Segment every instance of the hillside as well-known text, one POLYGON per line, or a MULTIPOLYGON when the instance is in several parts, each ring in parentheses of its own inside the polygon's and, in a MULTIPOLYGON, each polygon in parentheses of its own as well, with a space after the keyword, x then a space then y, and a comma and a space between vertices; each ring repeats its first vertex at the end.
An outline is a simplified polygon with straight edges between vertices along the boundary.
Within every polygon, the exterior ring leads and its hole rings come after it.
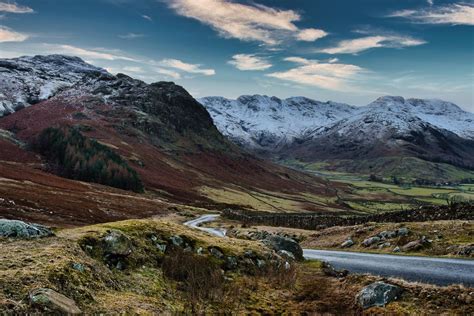
MULTIPOLYGON (((82 168, 82 173, 71 171, 67 173, 72 181, 61 179, 56 175, 65 175, 63 166, 58 169, 58 161, 49 159, 45 153, 32 146, 47 128, 67 128, 75 130, 84 142, 107 147, 123 159, 121 170, 135 170, 144 186, 146 199, 158 199, 164 203, 183 203, 200 207, 222 208, 235 203, 236 207, 252 208, 256 205, 249 201, 258 195, 258 202, 266 208, 312 210, 316 208, 329 211, 346 210, 346 206, 337 203, 335 197, 338 189, 344 190, 347 185, 339 184, 329 189, 326 181, 258 159, 242 151, 230 142, 216 129, 208 112, 181 87, 170 82, 145 83, 122 74, 114 75, 92 66, 77 58, 54 55, 4 60, 3 64, 11 65, 0 73, 0 80, 8 81, 15 76, 23 79, 23 85, 13 86, 19 90, 12 92, 12 86, 2 86, 3 104, 11 104, 19 94, 29 91, 34 95, 43 88, 45 82, 52 82, 61 74, 71 68, 76 70, 72 76, 61 75, 60 80, 67 83, 38 102, 17 107, 17 111, 0 119, 0 140, 4 149, 0 155, 0 175, 5 183, 1 187, 2 197, 15 203, 17 210, 24 206, 39 210, 35 212, 25 212, 21 217, 25 218, 38 217, 43 220, 40 209, 51 210, 67 224, 69 208, 58 208, 55 204, 55 199, 44 199, 40 202, 30 194, 42 196, 52 191, 74 194, 68 187, 84 187, 84 183, 77 183, 77 175, 93 169, 74 166, 69 168, 82 168), (32 188, 21 192, 12 189, 17 181, 27 181, 32 188), (230 192, 239 197, 233 199, 221 198, 230 192), (323 203, 316 201, 317 197, 328 199, 323 203), (276 201, 274 196, 285 195, 276 201)), ((109 209, 106 202, 99 198, 89 212, 89 201, 84 212, 100 213, 100 222, 108 216, 112 219, 149 215, 148 207, 131 210, 117 204, 115 209, 109 209)), ((63 144, 74 151, 74 155, 88 155, 98 150, 79 149, 75 144, 63 144)), ((94 190, 109 192, 114 190, 95 184, 90 187, 94 190)), ((82 159, 74 158, 81 163, 95 163, 93 158, 82 159)), ((97 222, 87 216, 73 221, 97 222)), ((118 191, 121 197, 129 199, 129 192, 118 191)), ((76 201, 83 201, 83 196, 77 196, 76 201)), ((98 179, 91 182, 108 183, 98 179)))

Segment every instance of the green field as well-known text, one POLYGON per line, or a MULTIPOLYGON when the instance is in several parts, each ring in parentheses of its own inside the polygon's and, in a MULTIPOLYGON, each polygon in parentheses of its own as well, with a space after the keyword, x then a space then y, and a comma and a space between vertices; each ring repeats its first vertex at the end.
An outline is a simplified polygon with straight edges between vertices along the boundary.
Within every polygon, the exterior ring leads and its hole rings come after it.
MULTIPOLYGON (((405 183, 400 185, 389 183, 391 177, 384 177, 384 182, 369 181, 369 175, 364 173, 333 171, 328 169, 331 165, 326 162, 320 162, 307 164, 296 161, 286 161, 285 164, 325 178, 329 180, 346 183, 350 185, 352 189, 350 193, 341 193, 340 197, 346 204, 359 213, 372 213, 392 211, 414 208, 427 204, 438 205, 445 205, 452 201, 474 201, 474 184, 467 184, 451 185, 421 186, 405 183)), ((419 175, 428 172, 434 167, 437 171, 428 177, 431 179, 437 174, 449 175, 449 179, 453 181, 458 180, 465 177, 474 176, 473 171, 466 171, 450 166, 445 166, 441 164, 435 164, 428 162, 422 162, 418 159, 412 158, 406 159, 395 169, 405 168, 411 171, 411 177, 406 170, 399 178, 405 180, 414 179, 413 175, 419 175), (423 167, 430 167, 421 171, 415 169, 423 167), (407 163, 413 163, 412 168, 408 168, 407 163)), ((389 160, 389 165, 396 162, 396 160, 389 160)))

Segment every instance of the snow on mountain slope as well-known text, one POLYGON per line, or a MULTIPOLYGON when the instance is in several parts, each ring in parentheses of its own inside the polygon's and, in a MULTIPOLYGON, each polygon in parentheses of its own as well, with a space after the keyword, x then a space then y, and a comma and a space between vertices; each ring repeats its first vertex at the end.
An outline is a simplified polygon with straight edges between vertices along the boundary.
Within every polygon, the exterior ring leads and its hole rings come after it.
POLYGON ((282 100, 278 98, 259 95, 244 95, 235 100, 231 100, 221 97, 208 97, 197 100, 203 104, 210 113, 219 130, 235 142, 243 146, 257 149, 274 150, 280 148, 312 131, 316 127, 330 125, 345 117, 349 116, 358 111, 356 107, 334 102, 321 102, 302 97, 295 97, 282 100))
POLYGON ((107 74, 106 70, 88 64, 78 57, 73 57, 61 55, 51 55, 47 56, 26 56, 10 59, 0 59, 0 117, 49 98, 57 93, 62 89, 71 86, 80 80, 85 74, 96 73, 107 74))
POLYGON ((401 97, 384 96, 364 107, 357 107, 331 102, 321 102, 301 97, 290 98, 283 100, 273 97, 256 95, 240 97, 236 100, 231 100, 220 97, 207 97, 198 100, 208 109, 219 130, 237 143, 253 149, 278 150, 284 146, 296 140, 316 139, 336 132, 339 137, 344 136, 359 141, 372 141, 385 138, 393 134, 409 134, 413 132, 420 131, 428 126, 449 131, 463 138, 474 139, 474 114, 464 111, 455 104, 439 100, 405 99, 401 97))

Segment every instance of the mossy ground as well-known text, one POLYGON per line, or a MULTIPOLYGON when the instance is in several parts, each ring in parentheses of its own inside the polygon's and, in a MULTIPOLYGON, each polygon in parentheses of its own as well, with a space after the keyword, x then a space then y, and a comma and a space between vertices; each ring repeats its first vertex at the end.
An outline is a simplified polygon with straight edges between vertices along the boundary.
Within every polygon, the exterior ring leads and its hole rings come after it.
MULTIPOLYGON (((269 251, 258 242, 227 238, 220 239, 175 223, 158 220, 131 220, 57 231, 57 237, 29 240, 0 240, 0 310, 10 313, 36 312, 28 303, 27 294, 38 286, 51 288, 75 300, 83 312, 90 314, 148 314, 192 312, 206 314, 226 313, 231 314, 360 314, 364 312, 355 304, 354 296, 362 287, 380 278, 352 274, 342 280, 325 276, 318 261, 312 261, 296 264, 288 273, 268 274, 248 274, 237 271, 226 273, 219 297, 200 302, 194 310, 189 307, 179 282, 166 277, 160 265, 156 261, 156 253, 150 248, 149 233, 164 238, 174 235, 180 235, 204 247, 217 246, 227 253, 239 254, 249 248, 260 254, 269 251), (110 230, 118 230, 130 237, 133 247, 130 264, 124 271, 107 267, 102 260, 87 255, 80 245, 84 238, 95 239, 110 230)), ((369 309, 366 313, 404 314, 408 313, 427 314, 468 314, 473 312, 470 290, 460 287, 441 288, 389 280, 406 288, 402 297, 384 308, 369 309)))

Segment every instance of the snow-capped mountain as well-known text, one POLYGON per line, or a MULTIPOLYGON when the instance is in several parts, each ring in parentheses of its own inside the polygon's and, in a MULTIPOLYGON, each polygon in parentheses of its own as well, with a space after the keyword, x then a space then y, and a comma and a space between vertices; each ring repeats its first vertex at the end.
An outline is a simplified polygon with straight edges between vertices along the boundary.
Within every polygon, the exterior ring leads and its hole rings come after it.
POLYGON ((291 98, 283 100, 273 97, 256 95, 239 97, 236 101, 218 97, 209 97, 198 100, 207 108, 219 130, 235 142, 257 153, 275 154, 279 157, 304 159, 304 160, 376 158, 382 156, 414 156, 429 160, 436 160, 454 163, 463 166, 474 166, 474 114, 464 111, 455 104, 439 100, 405 99, 401 97, 385 96, 364 107, 358 107, 331 102, 320 102, 300 97, 291 98))
POLYGON ((26 56, 10 59, 0 59, 0 117, 14 112, 19 109, 23 108, 47 99, 54 95, 63 89, 71 86, 78 82, 84 75, 93 73, 100 74, 107 74, 106 70, 96 67, 85 62, 81 58, 61 55, 50 55, 46 56, 26 56))
POLYGON ((265 150, 272 150, 280 148, 304 136, 316 128, 333 124, 343 118, 348 117, 357 112, 357 108, 346 104, 331 102, 321 102, 302 97, 295 97, 282 100, 278 98, 258 95, 244 95, 235 100, 231 100, 220 97, 207 97, 197 100, 204 105, 213 118, 214 122, 220 131, 235 142, 246 147, 265 150))

